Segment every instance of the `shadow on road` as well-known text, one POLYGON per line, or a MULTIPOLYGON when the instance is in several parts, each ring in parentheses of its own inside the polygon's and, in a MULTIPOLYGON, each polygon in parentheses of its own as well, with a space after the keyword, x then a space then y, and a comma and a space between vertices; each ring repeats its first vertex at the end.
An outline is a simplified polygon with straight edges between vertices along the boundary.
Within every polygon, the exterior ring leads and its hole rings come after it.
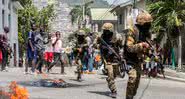
POLYGON ((80 80, 80 81, 76 79, 70 79, 68 80, 79 82, 83 82, 85 80, 80 80))
POLYGON ((98 91, 87 91, 90 93, 102 95, 109 97, 111 96, 109 96, 110 92, 108 91, 104 92, 98 91))

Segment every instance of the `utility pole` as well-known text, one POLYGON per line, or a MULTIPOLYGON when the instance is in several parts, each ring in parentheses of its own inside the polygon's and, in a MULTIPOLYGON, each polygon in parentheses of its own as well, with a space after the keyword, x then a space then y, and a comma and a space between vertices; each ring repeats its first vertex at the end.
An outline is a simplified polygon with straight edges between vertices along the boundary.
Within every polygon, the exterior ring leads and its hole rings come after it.
POLYGON ((133 0, 133 8, 132 12, 133 16, 132 15, 133 19, 133 24, 137 23, 136 22, 137 13, 136 4, 137 1, 135 0, 133 0))
POLYGON ((82 19, 84 23, 85 17, 85 0, 83 0, 83 7, 82 5, 83 9, 83 17, 82 15, 83 18, 82 19))
POLYGON ((87 1, 83 0, 82 8, 83 12, 82 20, 83 26, 84 28, 86 25, 86 6, 87 6, 91 4, 95 2, 93 1, 85 2, 87 1))
POLYGON ((136 7, 136 0, 134 0, 133 4, 134 2, 133 6, 133 9, 137 8, 136 7))
POLYGON ((179 38, 178 51, 178 70, 181 71, 182 69, 182 35, 180 29, 178 29, 179 35, 178 40, 179 38))

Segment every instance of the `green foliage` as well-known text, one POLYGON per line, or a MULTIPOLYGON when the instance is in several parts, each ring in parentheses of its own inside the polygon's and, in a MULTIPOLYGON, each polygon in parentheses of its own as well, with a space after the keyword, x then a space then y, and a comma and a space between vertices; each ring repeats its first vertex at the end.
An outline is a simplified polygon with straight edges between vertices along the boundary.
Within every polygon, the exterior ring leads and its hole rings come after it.
MULTIPOLYGON (((185 2, 184 2, 181 0, 158 0, 154 3, 150 3, 148 7, 149 12, 151 13, 154 19, 154 21, 152 25, 153 29, 153 31, 159 33, 159 30, 164 29, 168 30, 165 32, 167 32, 167 36, 171 38, 177 38, 180 32, 179 29, 183 24, 184 21, 185 23, 185 18, 182 16, 185 16, 185 2)), ((163 36, 161 35, 160 35, 158 36, 163 36)))
POLYGON ((76 23, 77 21, 78 25, 80 21, 82 21, 83 14, 83 10, 81 9, 84 9, 80 6, 75 6, 71 11, 70 13, 71 17, 72 24, 76 23))
MULTIPOLYGON (((49 30, 49 28, 47 27, 49 23, 49 20, 53 20, 51 19, 55 16, 54 11, 54 7, 53 5, 49 5, 41 10, 40 11, 32 4, 32 0, 19 0, 22 5, 23 5, 24 9, 18 11, 18 24, 19 40, 20 42, 18 43, 22 46, 26 46, 25 40, 26 42, 27 40, 28 33, 31 29, 31 24, 33 24, 33 23, 37 25, 38 26, 45 26, 46 30, 49 30)), ((21 49, 24 50, 26 49, 21 49)))
POLYGON ((88 28, 82 28, 82 30, 84 30, 86 34, 90 32, 90 29, 88 28))
POLYGON ((49 21, 51 21, 54 17, 55 16, 54 9, 54 5, 48 5, 48 6, 44 8, 40 11, 39 12, 39 21, 40 23, 39 24, 43 26, 46 26, 46 29, 48 32, 49 28, 47 27, 49 23, 49 21))
MULTIPOLYGON (((76 6, 72 9, 70 13, 71 17, 72 24, 77 23, 79 26, 83 20, 83 6, 80 6, 78 5, 76 6)), ((90 9, 90 3, 87 3, 85 6, 85 15, 90 16, 91 16, 90 9)))
POLYGON ((23 36, 21 32, 18 32, 18 39, 19 43, 23 44, 25 42, 23 36))
POLYGON ((32 5, 32 0, 18 0, 21 4, 23 7, 29 6, 32 5))

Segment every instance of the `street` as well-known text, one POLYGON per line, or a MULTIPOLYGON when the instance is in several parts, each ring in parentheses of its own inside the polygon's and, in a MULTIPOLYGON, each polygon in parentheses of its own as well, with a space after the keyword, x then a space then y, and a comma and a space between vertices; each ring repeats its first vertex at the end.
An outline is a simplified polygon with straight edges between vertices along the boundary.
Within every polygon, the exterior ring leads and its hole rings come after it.
MULTIPOLYGON (((107 95, 109 95, 109 91, 105 78, 107 76, 96 74, 84 74, 83 77, 83 82, 79 82, 75 81, 76 77, 73 72, 75 69, 75 67, 67 67, 65 71, 66 71, 67 75, 62 75, 58 74, 59 68, 53 68, 55 69, 51 71, 53 72, 47 76, 39 75, 32 75, 28 74, 28 75, 23 74, 24 69, 22 68, 9 68, 9 72, 0 72, 0 86, 4 86, 2 87, 8 86, 10 81, 17 81, 18 84, 27 88, 29 92, 30 96, 30 99, 112 99, 107 95), (65 80, 66 82, 71 84, 72 85, 66 88, 50 88, 34 86, 33 87, 32 82, 36 81, 45 78, 61 78, 65 80)), ((137 95, 134 99, 185 99, 185 93, 184 95, 185 87, 185 83, 161 79, 160 78, 154 79, 142 78, 141 81, 139 89, 137 95)), ((117 99, 125 99, 125 93, 126 89, 127 77, 123 79, 119 78, 116 79, 116 83, 118 91, 118 95, 117 99)))
POLYGON ((110 99, 114 98, 121 99, 152 99, 185 99, 185 50, 182 49, 185 47, 185 17, 185 0, 0 0, 0 88, 0 99, 110 99), (124 71, 128 72, 124 78, 118 77, 114 80, 116 74, 124 73, 124 71), (140 74, 143 74, 141 78, 139 87, 135 96, 140 74), (127 81, 129 83, 127 89, 127 81), (102 72, 102 69, 107 70, 102 72))

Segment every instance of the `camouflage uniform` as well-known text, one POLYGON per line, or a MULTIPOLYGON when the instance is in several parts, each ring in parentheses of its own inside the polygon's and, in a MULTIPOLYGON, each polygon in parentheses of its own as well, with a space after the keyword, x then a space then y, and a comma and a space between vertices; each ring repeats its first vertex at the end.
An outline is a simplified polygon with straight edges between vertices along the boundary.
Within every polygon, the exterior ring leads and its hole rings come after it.
POLYGON ((113 25, 110 23, 105 23, 102 28, 103 30, 103 34, 97 39, 97 43, 99 44, 101 45, 99 45, 102 56, 105 64, 105 68, 107 71, 107 73, 108 77, 106 79, 108 83, 108 86, 112 93, 112 97, 115 98, 117 93, 117 91, 116 87, 115 82, 114 80, 117 74, 116 74, 117 72, 116 71, 118 67, 118 61, 119 61, 115 54, 116 53, 111 52, 109 48, 108 48, 106 44, 104 44, 101 40, 105 41, 109 46, 119 54, 120 49, 122 45, 122 41, 121 43, 122 38, 117 38, 120 37, 118 33, 113 32, 113 25))
POLYGON ((140 65, 141 63, 139 59, 142 56, 138 54, 143 52, 142 51, 143 47, 138 43, 137 44, 138 40, 138 38, 137 40, 135 33, 130 30, 128 34, 127 35, 126 40, 125 55, 124 53, 127 63, 128 66, 131 67, 128 73, 129 77, 128 83, 127 86, 127 92, 126 96, 128 99, 132 99, 133 98, 129 98, 127 97, 131 97, 135 96, 139 83, 140 79, 141 71, 141 67, 140 65))
POLYGON ((75 59, 78 66, 77 67, 77 72, 78 76, 77 74, 77 80, 81 80, 81 75, 83 68, 83 63, 82 65, 84 56, 85 50, 86 52, 88 47, 87 46, 87 42, 85 38, 85 31, 81 30, 79 30, 77 34, 77 38, 76 45, 74 52, 76 52, 76 59, 75 59))
MULTIPOLYGON (((140 35, 141 31, 145 31, 146 30, 142 30, 136 31, 139 29, 134 27, 135 28, 130 29, 126 36, 126 43, 124 48, 125 48, 124 52, 125 58, 127 62, 127 64, 130 68, 129 73, 128 71, 129 78, 127 86, 126 97, 126 99, 134 99, 132 98, 136 95, 140 80, 141 72, 141 64, 143 61, 143 54, 145 47, 143 47, 142 42, 140 40, 140 35)), ((142 27, 145 26, 145 23, 151 23, 152 20, 151 15, 150 15, 147 13, 141 13, 137 16, 137 20, 136 21, 139 26, 143 29, 147 29, 145 28, 142 27)), ((150 28, 146 28, 148 29, 150 28)))

